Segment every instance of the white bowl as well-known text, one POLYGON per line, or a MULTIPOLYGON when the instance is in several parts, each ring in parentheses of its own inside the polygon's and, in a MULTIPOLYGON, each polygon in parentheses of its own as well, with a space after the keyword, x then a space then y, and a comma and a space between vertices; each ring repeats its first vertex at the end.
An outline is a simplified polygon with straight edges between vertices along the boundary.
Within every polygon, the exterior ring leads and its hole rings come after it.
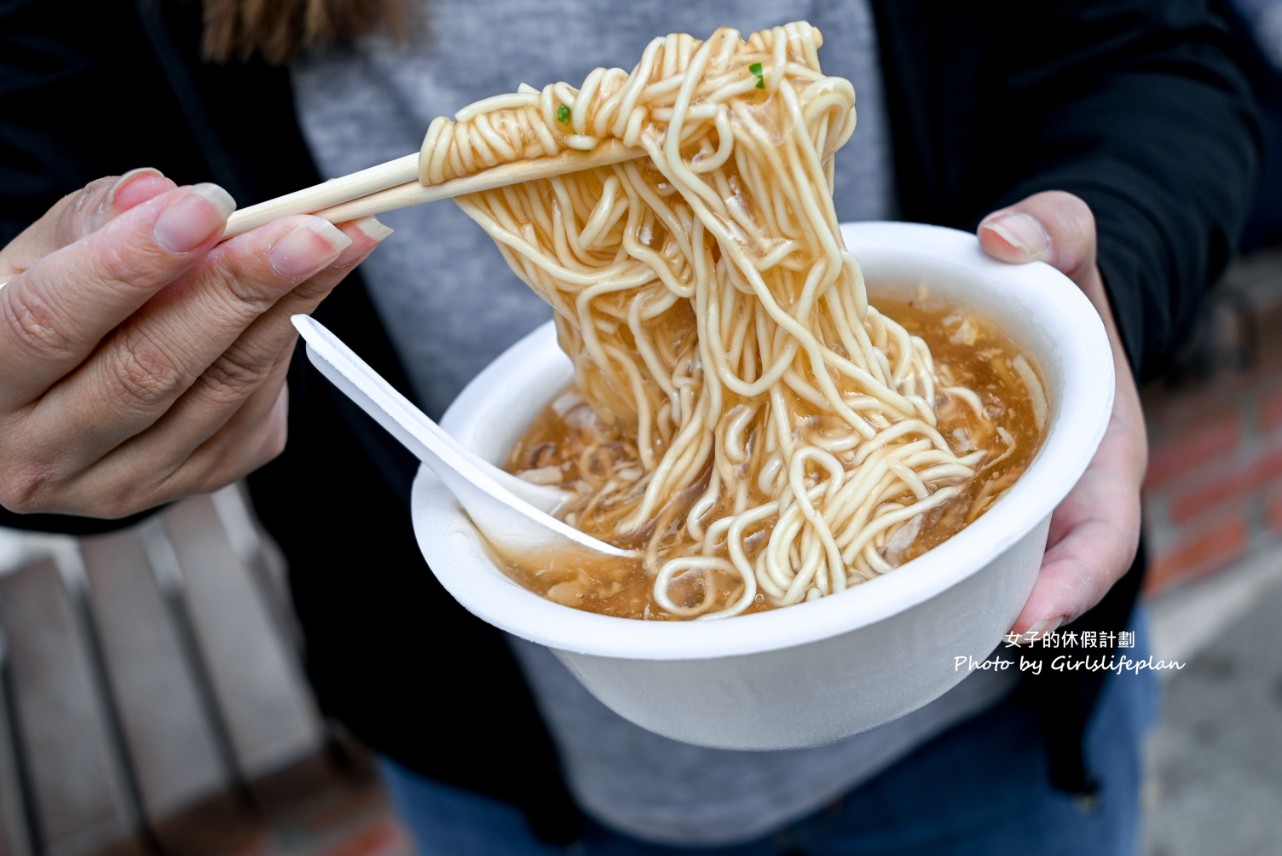
MULTIPOLYGON (((498 628, 551 649, 597 698, 622 716, 649 730, 681 741, 718 748, 765 749, 811 746, 842 739, 909 713, 943 694, 966 676, 954 657, 986 658, 999 644, 1028 597, 1041 561, 1051 512, 1079 478, 1100 441, 1110 412, 1114 384, 1109 346, 1097 313, 1072 282, 1047 265, 1005 265, 984 256, 974 235, 937 227, 899 223, 843 224, 845 242, 859 260, 874 302, 879 289, 917 283, 995 320, 1032 358, 1047 384, 1051 407, 1045 443, 1022 478, 975 523, 929 552, 880 578, 816 601, 724 620, 647 622, 592 614, 548 601, 515 583, 489 561, 477 534, 435 474, 421 467, 413 488, 413 523, 423 555, 442 585, 468 610, 498 628)), ((535 414, 572 377, 569 361, 558 349, 550 322, 510 348, 466 388, 441 420, 446 430, 490 460, 499 463, 535 414)))

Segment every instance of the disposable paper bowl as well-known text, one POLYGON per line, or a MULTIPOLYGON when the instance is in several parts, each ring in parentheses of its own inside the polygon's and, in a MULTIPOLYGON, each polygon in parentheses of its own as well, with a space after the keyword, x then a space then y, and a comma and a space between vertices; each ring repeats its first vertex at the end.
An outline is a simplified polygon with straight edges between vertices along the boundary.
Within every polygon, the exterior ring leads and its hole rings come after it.
MULTIPOLYGON (((936 227, 898 223, 844 224, 844 239, 861 264, 874 304, 879 291, 919 283, 996 321, 1027 353, 1047 384, 1051 413, 1043 446, 1022 478, 976 522, 938 547, 878 579, 812 602, 723 620, 647 622, 592 614, 550 602, 518 585, 491 563, 475 531, 441 482, 426 468, 420 469, 413 489, 412 514, 419 545, 434 575, 465 608, 498 628, 551 649, 597 698, 613 710, 644 728, 681 741, 719 748, 762 749, 814 746, 847 737, 895 719, 937 698, 967 676, 954 665, 956 657, 986 658, 1000 642, 1029 595, 1043 555, 1050 513, 1083 473, 1103 434, 1114 388, 1109 345, 1096 312, 1070 280, 1044 264, 1006 265, 985 257, 973 235, 936 227)), ((568 359, 558 350, 550 323, 516 344, 473 380, 441 421, 451 434, 493 462, 500 462, 528 422, 572 376, 568 359)))

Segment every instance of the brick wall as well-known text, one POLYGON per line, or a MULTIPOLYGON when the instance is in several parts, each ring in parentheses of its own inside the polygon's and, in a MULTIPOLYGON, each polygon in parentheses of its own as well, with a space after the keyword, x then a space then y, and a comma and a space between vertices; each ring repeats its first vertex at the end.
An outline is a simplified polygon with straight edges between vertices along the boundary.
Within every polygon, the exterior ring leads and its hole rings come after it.
POLYGON ((1282 248, 1259 253, 1237 261, 1216 289, 1196 340, 1172 377, 1143 390, 1150 437, 1150 458, 1146 489, 1146 522, 1152 561, 1148 586, 1151 593, 1210 574, 1254 553, 1282 545, 1282 248))

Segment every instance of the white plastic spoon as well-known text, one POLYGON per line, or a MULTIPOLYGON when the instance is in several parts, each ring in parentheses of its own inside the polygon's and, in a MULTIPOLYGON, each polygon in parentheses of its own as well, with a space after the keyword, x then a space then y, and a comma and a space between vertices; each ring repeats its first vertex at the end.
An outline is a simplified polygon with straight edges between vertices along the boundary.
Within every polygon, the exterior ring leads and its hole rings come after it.
POLYGON ((296 315, 291 319, 307 344, 308 356, 320 372, 438 475, 477 527, 500 552, 525 556, 535 551, 590 551, 593 556, 631 557, 636 554, 591 537, 553 516, 566 499, 566 493, 554 488, 533 484, 501 470, 464 447, 388 383, 329 330, 309 316, 296 315))

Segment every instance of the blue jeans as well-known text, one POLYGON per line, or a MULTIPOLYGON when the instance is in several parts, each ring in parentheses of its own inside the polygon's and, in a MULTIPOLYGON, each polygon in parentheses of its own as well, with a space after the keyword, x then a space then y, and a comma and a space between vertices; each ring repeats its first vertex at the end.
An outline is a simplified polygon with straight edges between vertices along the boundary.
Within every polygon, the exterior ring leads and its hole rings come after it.
MULTIPOLYGON (((1086 764, 1099 783, 1098 798, 1088 803, 1048 786, 1042 736, 1034 712, 1017 695, 956 726, 921 747, 883 773, 855 788, 836 804, 797 821, 770 836, 736 846, 713 848, 680 848, 647 843, 588 821, 580 841, 568 848, 553 847, 534 839, 518 808, 429 780, 382 758, 379 764, 394 802, 424 856, 675 856, 694 853, 703 856, 847 856, 858 853, 903 856, 978 856, 1027 853, 1042 856, 1131 856, 1138 848, 1143 737, 1156 719, 1158 680, 1152 672, 1109 674, 1086 738, 1086 764)), ((1147 648, 1126 650, 1134 660, 1148 657, 1147 648)))

